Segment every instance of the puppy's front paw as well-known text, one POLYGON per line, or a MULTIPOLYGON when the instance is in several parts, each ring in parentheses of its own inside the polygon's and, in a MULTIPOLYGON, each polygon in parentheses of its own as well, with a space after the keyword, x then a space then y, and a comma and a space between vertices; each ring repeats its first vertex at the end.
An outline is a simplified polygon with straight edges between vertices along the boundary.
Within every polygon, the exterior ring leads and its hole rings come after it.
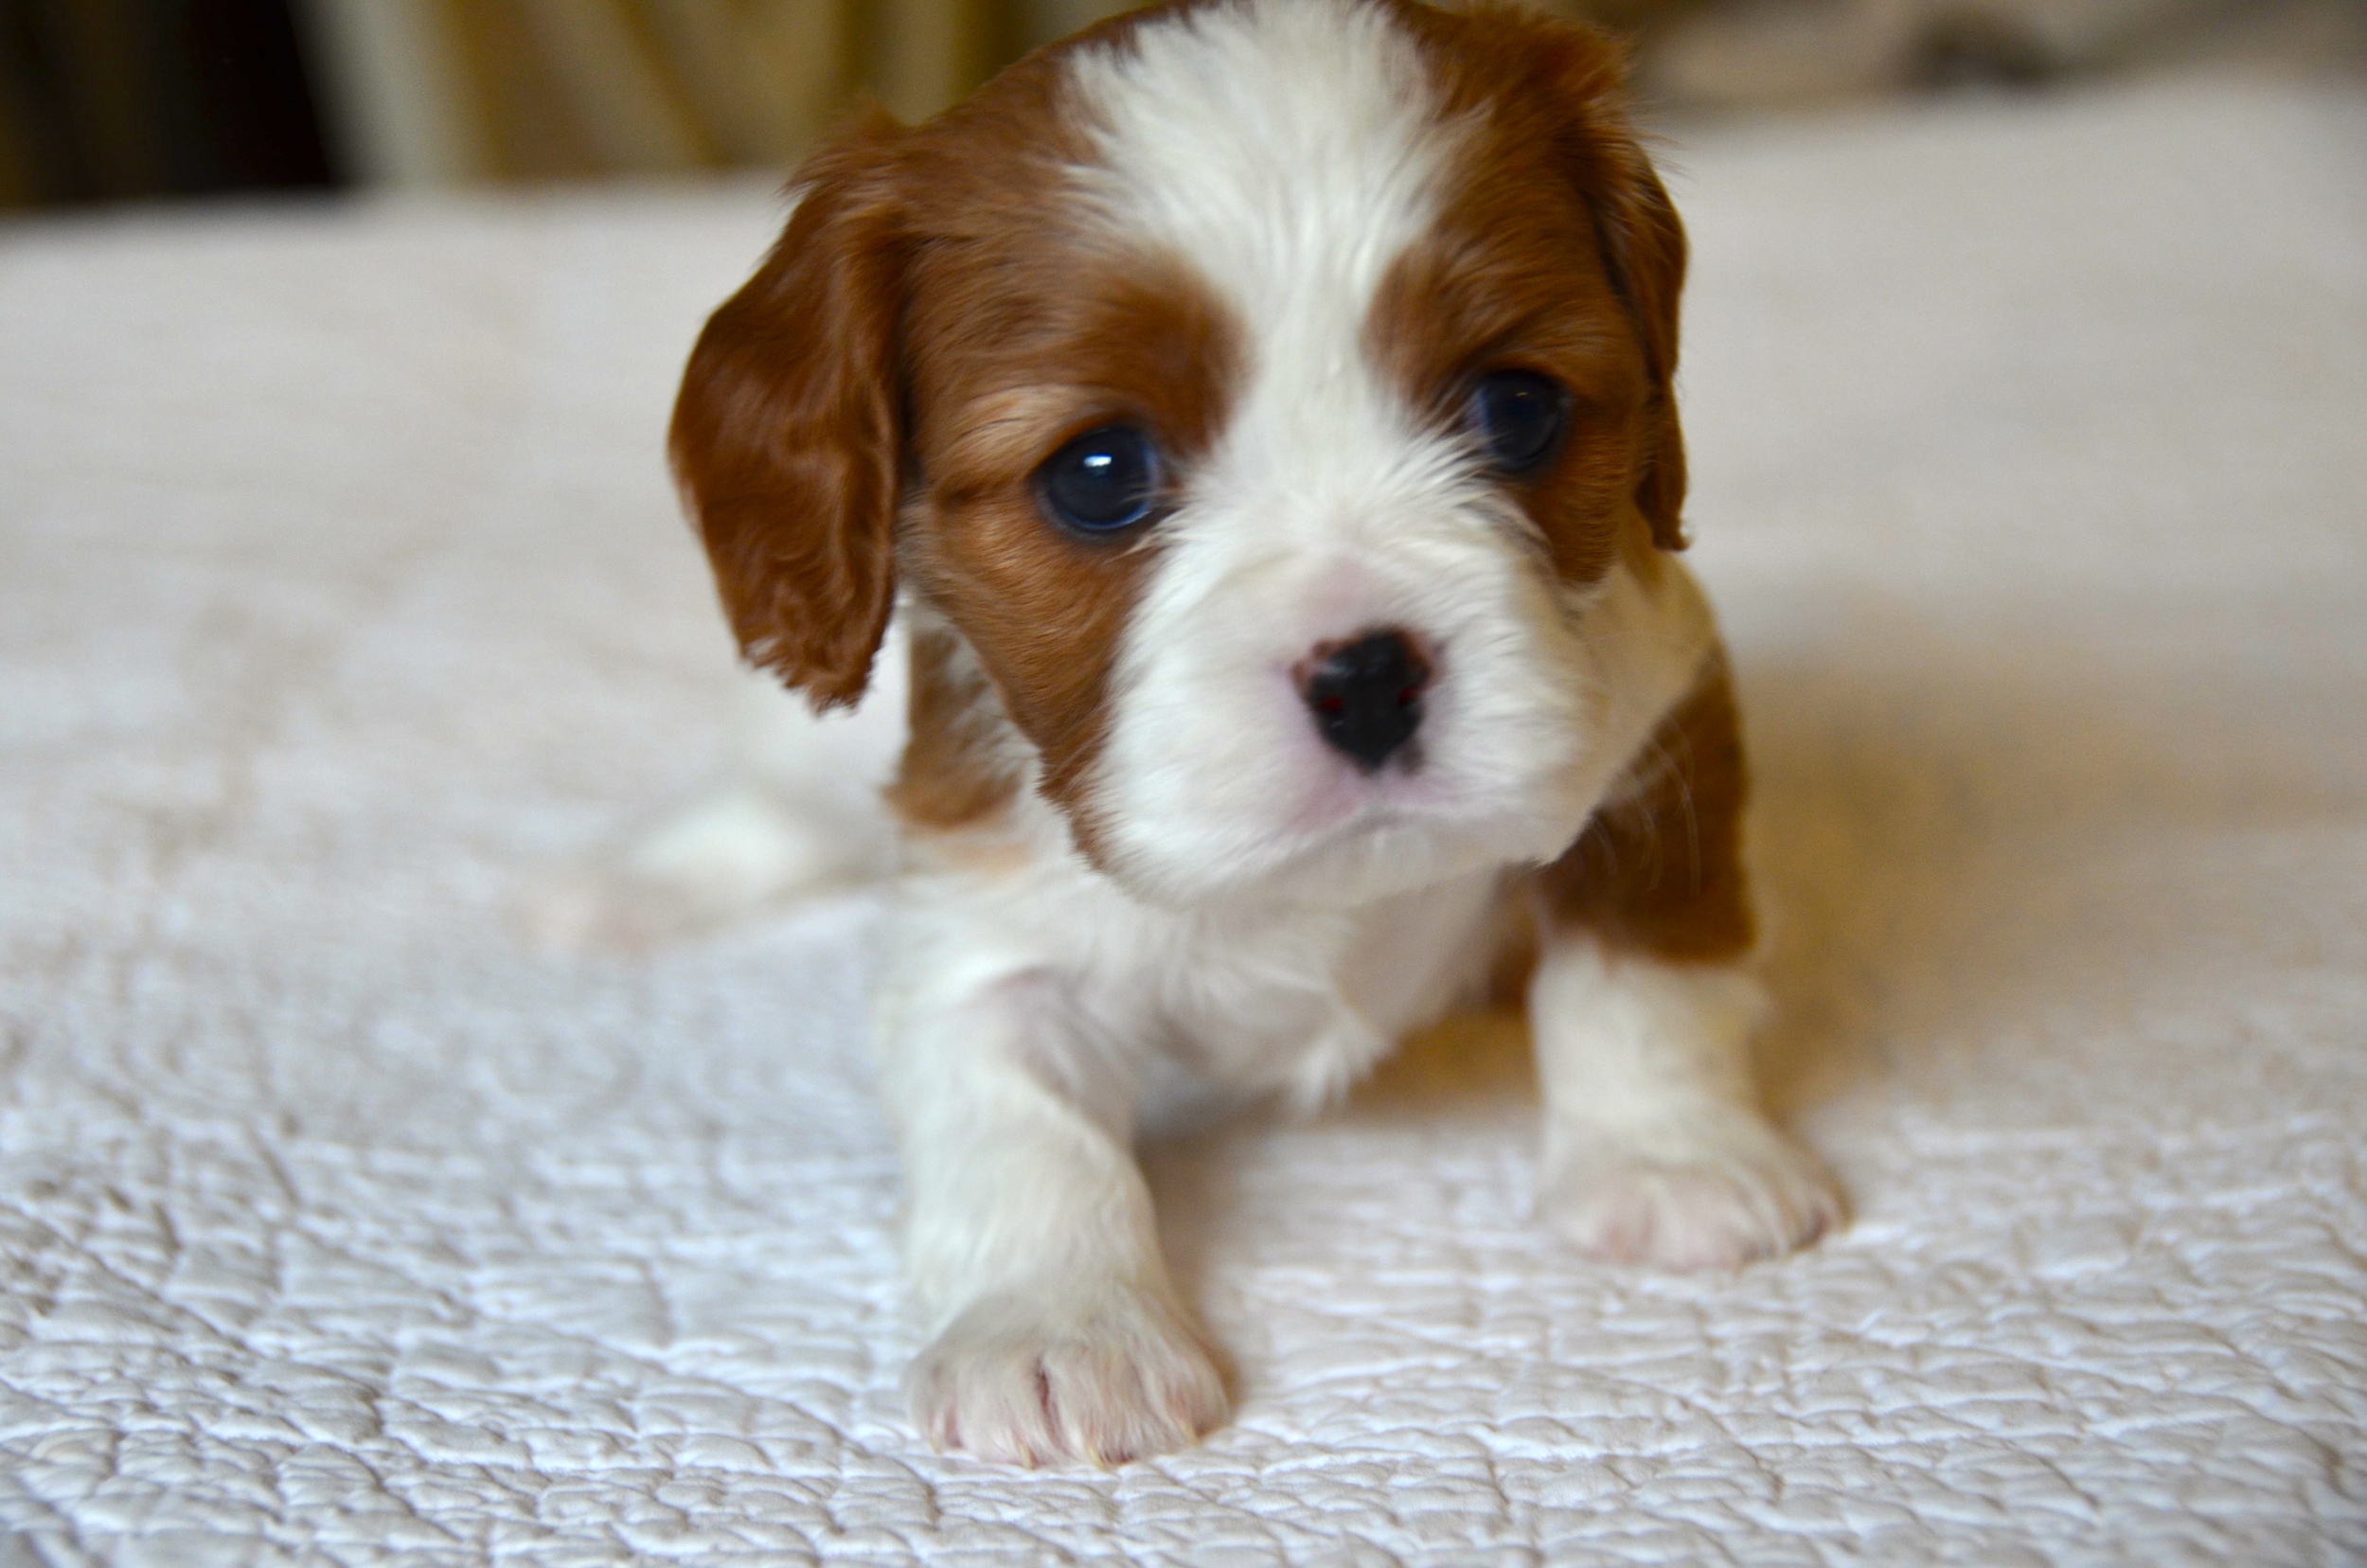
POLYGON ((1008 1296, 991 1298, 964 1312, 919 1356, 907 1381, 916 1423, 938 1449, 964 1449, 979 1458, 1031 1467, 1077 1461, 1106 1467, 1183 1449, 1223 1418, 1228 1401, 1213 1360, 1177 1310, 1150 1296, 1129 1292, 1107 1294, 1080 1310, 1048 1310, 1043 1302, 1008 1296))
POLYGON ((1581 1251, 1599 1259, 1684 1271, 1727 1269, 1793 1251, 1841 1224, 1845 1211, 1837 1186, 1813 1156, 1753 1111, 1721 1107, 1698 1116, 1638 1128, 1569 1126, 1555 1136, 1539 1205, 1546 1222, 1581 1251))

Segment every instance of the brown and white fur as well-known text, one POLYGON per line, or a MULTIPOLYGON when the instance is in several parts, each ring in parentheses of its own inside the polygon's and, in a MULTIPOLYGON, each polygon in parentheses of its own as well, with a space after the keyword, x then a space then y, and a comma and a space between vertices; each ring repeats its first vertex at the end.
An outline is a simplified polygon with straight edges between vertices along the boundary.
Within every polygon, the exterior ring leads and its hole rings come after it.
MULTIPOLYGON (((1623 117, 1617 55, 1597 34, 1508 7, 1438 10, 1401 0, 1201 0, 1123 17, 1015 65, 966 104, 911 131, 876 118, 810 159, 781 241, 700 338, 675 414, 673 461, 745 653, 822 708, 856 704, 881 666, 909 657, 909 736, 885 797, 899 829, 889 951, 875 1009, 881 1078, 909 1173, 908 1266, 931 1337, 909 1381, 917 1421, 935 1442, 1016 1463, 1113 1462, 1178 1448, 1223 1417, 1227 1399, 1211 1354, 1166 1277, 1131 1139, 1144 1075, 1163 1058, 1234 1088, 1318 1104, 1509 960, 1522 963, 1545 1101, 1543 1217, 1593 1256, 1687 1269, 1731 1267, 1802 1245, 1839 1218, 1829 1179, 1756 1108, 1747 1046, 1762 994, 1741 967, 1753 935, 1736 839, 1744 778, 1729 677, 1709 608, 1677 558, 1685 468, 1672 388, 1684 242, 1676 214, 1623 117), (1432 666, 1416 742, 1368 773, 1323 743, 1297 682, 1312 653, 1377 627, 1403 629, 1432 666), (1168 464, 1160 515, 1118 540, 1076 537, 1047 517, 1034 476, 1070 437, 1121 419, 1153 434, 1168 464), (1511 365, 1568 389, 1569 438, 1543 471, 1511 482, 1481 463, 1462 413, 1474 376, 1511 365)), ((851 861, 767 784, 741 782, 656 833, 626 880, 706 916, 851 861)), ((833 719, 773 753, 830 757, 833 719)))

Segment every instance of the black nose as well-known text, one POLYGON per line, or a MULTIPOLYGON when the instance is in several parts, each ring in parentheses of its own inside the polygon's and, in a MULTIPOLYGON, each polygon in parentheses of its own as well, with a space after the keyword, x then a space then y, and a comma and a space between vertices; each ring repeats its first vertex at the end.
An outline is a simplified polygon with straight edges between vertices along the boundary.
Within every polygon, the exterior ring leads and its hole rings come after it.
POLYGON ((1431 679, 1430 666, 1403 633, 1383 629, 1344 643, 1320 645, 1301 670, 1301 687, 1321 737, 1367 773, 1375 772, 1412 738, 1421 722, 1421 694, 1431 679))

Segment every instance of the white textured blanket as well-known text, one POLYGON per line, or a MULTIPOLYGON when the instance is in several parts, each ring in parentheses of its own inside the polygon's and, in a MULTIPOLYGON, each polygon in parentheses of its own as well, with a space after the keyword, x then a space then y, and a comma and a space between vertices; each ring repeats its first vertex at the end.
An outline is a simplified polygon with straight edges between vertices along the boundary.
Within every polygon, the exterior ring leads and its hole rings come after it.
POLYGON ((1484 1023, 1427 1042, 1344 1111, 1315 1125, 1236 1124, 1149 1154, 1181 1274, 1238 1363, 1237 1417, 1197 1452, 1115 1472, 1025 1475, 928 1453, 903 1419, 893 1159, 869 1091, 859 1014, 871 911, 856 897, 639 963, 535 959, 506 936, 500 912, 520 871, 578 852, 695 779, 719 744, 728 650, 657 457, 666 401, 691 330, 768 238, 770 200, 747 189, 24 223, 0 232, 0 1563, 1026 1562, 1119 1556, 1179 1563, 2360 1562, 2367 1537, 2367 103, 2336 86, 2189 81, 2016 107, 1970 105, 1696 136, 1673 157, 1700 253, 1686 347, 1700 563, 1731 626, 1762 788, 1756 842, 1777 914, 1770 1090, 1851 1187, 1856 1223, 1807 1256, 1731 1277, 1670 1279, 1583 1266, 1530 1227, 1532 1088, 1510 1029, 1484 1023))

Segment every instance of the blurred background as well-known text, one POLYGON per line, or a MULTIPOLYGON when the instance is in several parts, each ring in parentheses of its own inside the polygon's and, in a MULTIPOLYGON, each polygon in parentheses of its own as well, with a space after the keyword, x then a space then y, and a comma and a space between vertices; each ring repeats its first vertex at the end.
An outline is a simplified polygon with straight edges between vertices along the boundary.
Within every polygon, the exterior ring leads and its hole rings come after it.
MULTIPOLYGON (((0 0, 0 207, 20 208, 171 195, 552 180, 722 168, 783 168, 858 98, 872 98, 909 120, 935 112, 1018 54, 1126 6, 1093 0, 0 0)), ((2035 92, 2093 77, 2234 62, 2287 69, 2356 69, 2367 57, 2367 0, 1561 0, 1551 9, 1605 22, 1632 39, 1647 102, 1664 117, 1849 103, 1885 95, 1974 91, 2035 92)))

